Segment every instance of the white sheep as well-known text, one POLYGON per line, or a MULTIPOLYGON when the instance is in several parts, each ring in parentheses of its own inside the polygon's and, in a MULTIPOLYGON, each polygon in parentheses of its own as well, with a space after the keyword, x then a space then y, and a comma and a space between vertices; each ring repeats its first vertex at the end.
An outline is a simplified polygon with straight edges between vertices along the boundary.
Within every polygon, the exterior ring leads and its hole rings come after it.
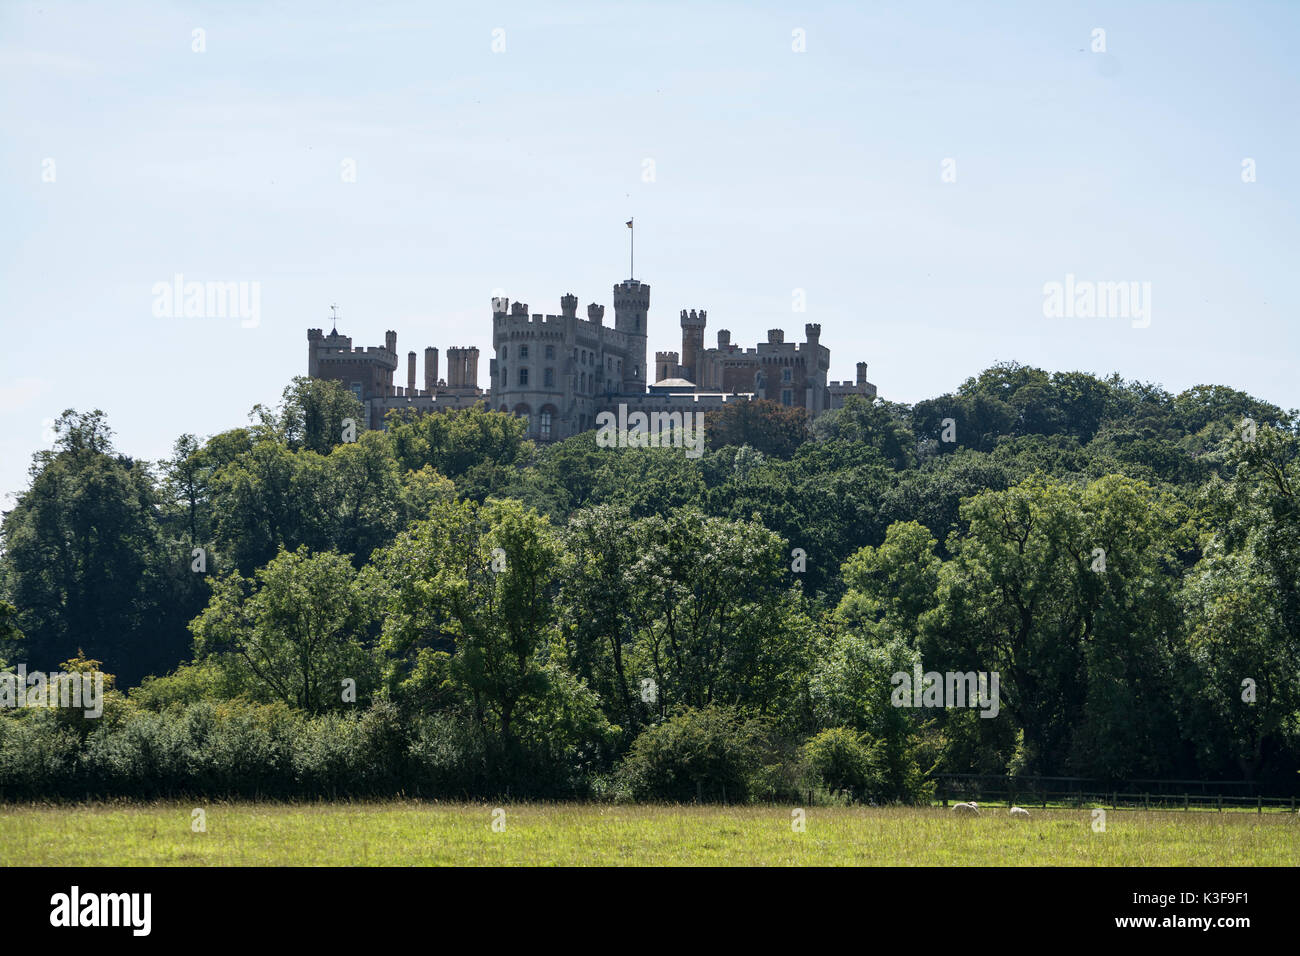
POLYGON ((953 805, 952 811, 960 815, 981 815, 977 805, 974 801, 966 803, 958 803, 953 805))
POLYGON ((1030 815, 1026 809, 1014 806, 1009 809, 1009 814, 1011 817, 1028 819, 1030 815))

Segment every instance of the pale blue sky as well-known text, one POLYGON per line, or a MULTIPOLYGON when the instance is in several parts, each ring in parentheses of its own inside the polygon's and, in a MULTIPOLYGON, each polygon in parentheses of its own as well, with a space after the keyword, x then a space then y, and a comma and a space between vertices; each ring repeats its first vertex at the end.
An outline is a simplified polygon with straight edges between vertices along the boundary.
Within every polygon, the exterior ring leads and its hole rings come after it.
POLYGON ((1300 404, 1297 376, 1300 3, 457 3, 2 3, 0 20, 0 493, 21 490, 45 421, 66 407, 105 409, 124 452, 157 459, 181 431, 207 434, 244 423, 253 403, 274 402, 292 375, 305 373, 307 326, 328 326, 329 304, 340 304, 340 330, 369 346, 396 328, 399 350, 478 344, 486 384, 493 290, 554 314, 565 291, 609 305, 611 285, 627 275, 627 217, 637 217, 637 277, 652 284, 649 351, 678 348, 680 308, 707 308, 709 343, 723 326, 747 346, 777 326, 800 340, 805 321, 821 322, 837 380, 865 359, 883 398, 911 402, 944 392, 999 359, 1155 381, 1174 391, 1207 381, 1234 386, 1289 408, 1300 404), (1143 330, 1122 319, 1045 319, 1042 286, 1065 278, 1152 283, 1152 322, 1143 330), (179 273, 192 280, 261 282, 261 322, 154 317, 151 288, 179 273), (1256 160, 1258 182, 1241 182, 1244 157, 1256 160), (357 182, 342 182, 341 161, 356 160, 357 182), (955 159, 957 182, 941 182, 943 159, 955 159), (792 312, 793 289, 806 289, 807 312, 792 312), (1105 29, 1106 54, 1090 52, 1096 27, 1105 29), (193 29, 205 29, 206 53, 191 52, 193 29), (806 30, 806 53, 792 52, 793 30, 806 30), (43 160, 55 160, 55 182, 42 182, 43 160), (493 30, 504 29, 505 52, 492 52, 493 30), (655 161, 655 182, 642 181, 645 159, 655 161))

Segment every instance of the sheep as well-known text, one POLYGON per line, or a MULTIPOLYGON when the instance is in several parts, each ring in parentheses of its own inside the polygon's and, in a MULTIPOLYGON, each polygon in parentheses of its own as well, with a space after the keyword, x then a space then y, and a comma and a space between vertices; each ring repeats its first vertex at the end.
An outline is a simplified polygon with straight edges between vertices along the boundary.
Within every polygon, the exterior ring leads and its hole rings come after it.
POLYGON ((1025 809, 1017 806, 1012 806, 1009 811, 1009 815, 1014 818, 1021 818, 1028 819, 1030 816, 1029 812, 1025 809))
POLYGON ((955 813, 961 815, 981 815, 977 805, 974 801, 967 803, 958 803, 953 805, 952 810, 955 813))

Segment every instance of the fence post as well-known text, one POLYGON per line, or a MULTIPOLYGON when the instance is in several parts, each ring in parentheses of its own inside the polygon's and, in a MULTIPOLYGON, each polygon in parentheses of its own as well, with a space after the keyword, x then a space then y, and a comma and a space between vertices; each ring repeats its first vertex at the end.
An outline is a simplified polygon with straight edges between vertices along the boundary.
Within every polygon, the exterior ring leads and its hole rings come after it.
POLYGON ((1221 792, 1217 797, 1218 808, 1218 812, 1222 813, 1223 805, 1223 798, 1221 792))
POLYGON ((1185 811, 1190 811, 1190 804, 1189 795, 1185 792, 1185 811))
POLYGON ((1150 810, 1150 796, 1149 792, 1144 794, 1144 805, 1146 809, 1150 810))
POLYGON ((1262 795, 1257 795, 1257 812, 1262 815, 1262 795))

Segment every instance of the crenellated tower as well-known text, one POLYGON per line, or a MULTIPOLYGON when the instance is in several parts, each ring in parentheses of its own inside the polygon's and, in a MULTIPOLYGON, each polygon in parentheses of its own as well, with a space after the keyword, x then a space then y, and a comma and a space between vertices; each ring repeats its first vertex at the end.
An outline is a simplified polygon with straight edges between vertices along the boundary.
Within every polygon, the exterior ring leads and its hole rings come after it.
POLYGON ((622 390, 626 392, 645 392, 647 375, 646 363, 647 351, 647 321, 650 292, 650 286, 633 279, 628 279, 614 286, 615 329, 628 337, 627 362, 624 366, 622 380, 622 390))
POLYGON ((706 310, 688 310, 682 309, 680 315, 682 342, 681 348, 682 366, 688 379, 697 385, 702 384, 700 361, 704 347, 704 334, 707 318, 706 310))

